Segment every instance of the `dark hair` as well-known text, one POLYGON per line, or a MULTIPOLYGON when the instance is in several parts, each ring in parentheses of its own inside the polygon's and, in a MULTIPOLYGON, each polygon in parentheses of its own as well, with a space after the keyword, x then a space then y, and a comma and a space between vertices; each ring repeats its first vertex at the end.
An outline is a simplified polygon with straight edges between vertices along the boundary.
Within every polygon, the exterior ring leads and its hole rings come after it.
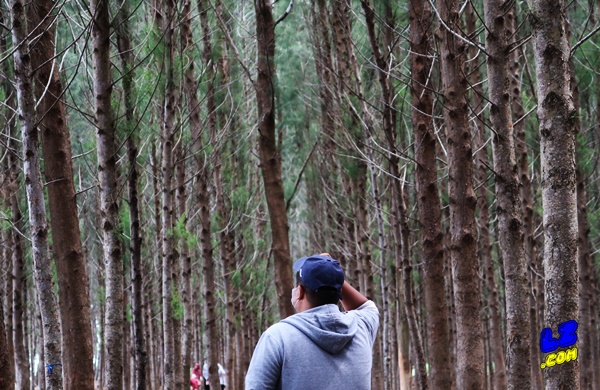
POLYGON ((323 287, 319 288, 318 292, 313 291, 304 285, 300 277, 298 272, 296 272, 296 285, 302 287, 305 293, 308 300, 312 307, 316 307, 321 306, 327 304, 338 304, 339 300, 338 291, 332 287, 323 287))

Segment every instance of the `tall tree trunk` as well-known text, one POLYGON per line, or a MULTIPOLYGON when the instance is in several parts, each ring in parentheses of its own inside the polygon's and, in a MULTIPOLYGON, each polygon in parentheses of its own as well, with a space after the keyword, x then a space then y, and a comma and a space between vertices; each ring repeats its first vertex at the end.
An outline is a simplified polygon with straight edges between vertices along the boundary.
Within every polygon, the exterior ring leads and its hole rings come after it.
MULTIPOLYGON (((20 0, 11 0, 11 6, 13 45, 17 49, 13 55, 14 59, 15 77, 17 81, 17 92, 18 108, 23 146, 23 156, 29 157, 24 161, 23 170, 27 172, 27 179, 41 179, 35 175, 39 170, 39 160, 37 146, 37 129, 34 125, 36 121, 30 110, 34 110, 34 100, 31 90, 30 76, 31 72, 31 59, 27 38, 27 20, 24 14, 24 3, 20 0), (33 156, 26 155, 33 152, 33 156)), ((30 389, 30 372, 26 347, 25 313, 26 303, 26 280, 24 270, 25 263, 21 235, 23 230, 22 215, 19 204, 17 186, 14 190, 10 199, 12 222, 14 229, 12 236, 12 256, 13 298, 12 303, 13 309, 12 324, 15 366, 15 384, 17 389, 30 389)), ((9 162, 11 169, 11 180, 13 184, 18 184, 18 171, 14 170, 17 161, 9 162)), ((41 193, 31 193, 33 182, 27 186, 28 196, 41 196, 43 203, 43 194, 40 183, 36 184, 36 189, 41 193)), ((31 231, 32 237, 38 232, 31 231)))
POLYGON ((443 252, 443 235, 441 229, 441 212, 437 181, 436 152, 436 140, 433 130, 433 105, 432 82, 429 76, 433 65, 431 57, 432 48, 430 34, 433 27, 431 6, 428 2, 410 1, 410 15, 411 73, 412 81, 411 86, 412 104, 411 117, 415 140, 414 144, 416 168, 417 204, 423 254, 425 304, 427 315, 427 343, 429 355, 430 375, 429 381, 432 389, 450 389, 452 385, 450 359, 448 312, 445 298, 443 252))
POLYGON ((47 185, 53 253, 57 272, 62 345, 63 385, 65 390, 94 390, 94 384, 89 375, 93 372, 93 354, 88 281, 81 242, 77 207, 73 176, 72 151, 64 105, 61 99, 63 90, 55 57, 55 31, 54 2, 46 0, 35 0, 28 8, 30 24, 38 28, 31 34, 38 39, 32 43, 32 65, 34 72, 37 99, 41 99, 38 106, 38 117, 40 121, 45 180, 47 185))
POLYGON ((279 313, 282 318, 292 315, 294 311, 289 299, 289 291, 293 284, 293 277, 290 265, 289 230, 283 186, 282 173, 282 158, 281 153, 282 133, 276 134, 275 123, 275 92, 274 88, 276 77, 274 57, 275 51, 275 23, 272 11, 273 4, 271 0, 254 0, 256 20, 256 34, 258 62, 256 79, 254 83, 258 112, 259 152, 261 170, 265 194, 271 225, 272 247, 274 262, 275 283, 277 292, 279 313))
POLYGON ((590 229, 587 215, 585 181, 583 171, 578 166, 577 171, 577 199, 578 215, 579 273, 579 317, 578 344, 579 350, 578 354, 581 361, 586 363, 582 364, 580 376, 580 389, 594 389, 594 376, 599 375, 596 363, 597 358, 594 353, 594 346, 598 341, 598 330, 593 327, 592 318, 594 311, 593 301, 594 287, 593 283, 595 268, 590 255, 590 250, 589 235, 590 229))
MULTIPOLYGON (((156 142, 152 142, 151 157, 153 190, 153 196, 155 224, 156 247, 157 255, 153 267, 156 280, 153 286, 157 298, 156 309, 162 307, 162 276, 162 264, 163 242, 161 222, 162 218, 161 207, 161 196, 159 186, 159 163, 158 152, 156 149, 156 142)), ((162 329, 157 325, 157 321, 153 321, 152 326, 156 333, 156 336, 152 342, 155 355, 150 356, 154 361, 155 370, 153 370, 153 381, 156 383, 157 387, 161 387, 163 380, 164 354, 162 338, 163 334, 162 329)), ((151 309, 154 313, 154 305, 150 304, 151 309)))
MULTIPOLYGON (((531 5, 531 12, 529 17, 534 39, 534 51, 537 79, 538 118, 541 137, 542 194, 544 235, 545 309, 545 326, 555 330, 558 325, 566 321, 578 319, 578 244, 575 144, 576 122, 576 114, 571 96, 569 67, 570 47, 565 31, 566 15, 565 1, 559 0, 535 0, 531 5)), ((544 369, 546 389, 579 388, 579 362, 575 360, 559 367, 544 369)))
POLYGON ((100 192, 100 204, 102 239, 106 279, 106 315, 105 336, 106 358, 106 385, 109 390, 123 390, 123 316, 124 304, 122 246, 119 235, 119 211, 117 161, 115 131, 111 106, 112 88, 110 53, 110 25, 108 0, 91 0, 91 8, 93 17, 92 26, 92 56, 94 72, 94 83, 95 109, 94 122, 97 133, 98 177, 100 192))
POLYGON ((123 96, 125 107, 125 126, 127 138, 127 158, 129 166, 129 171, 127 176, 128 182, 129 211, 130 221, 130 243, 132 292, 133 328, 135 341, 135 389, 139 390, 146 389, 147 352, 144 334, 144 321, 142 295, 142 279, 141 248, 142 242, 140 222, 140 214, 138 198, 138 173, 137 160, 139 137, 139 131, 137 127, 137 119, 134 113, 134 93, 133 82, 135 73, 131 52, 129 17, 129 7, 126 1, 120 8, 118 16, 117 41, 123 76, 123 96))
MULTIPOLYGON (((529 173, 528 147, 526 139, 523 103, 521 94, 519 50, 512 50, 510 56, 510 63, 509 70, 511 74, 510 85, 512 100, 511 104, 512 110, 512 120, 514 124, 515 146, 518 162, 519 179, 521 184, 520 191, 521 207, 524 237, 524 248, 529 270, 529 287, 530 327, 531 385, 533 390, 539 390, 543 389, 542 373, 537 364, 540 360, 540 350, 537 341, 540 330, 539 324, 538 299, 538 275, 537 252, 534 234, 534 217, 531 179, 529 173)), ((515 16, 513 20, 513 32, 518 25, 516 15, 516 2, 512 12, 515 16)), ((515 31, 511 44, 518 42, 518 35, 515 31)))
MULTIPOLYGON (((192 333, 191 301, 190 297, 191 291, 191 278, 192 276, 190 250, 188 246, 188 238, 186 232, 179 237, 179 251, 180 265, 177 267, 180 271, 179 281, 181 294, 181 300, 183 304, 183 314, 179 320, 181 331, 181 375, 180 382, 185 380, 185 383, 181 383, 181 388, 185 388, 188 383, 188 377, 191 370, 191 361, 192 333)), ((186 187, 185 162, 185 152, 181 143, 177 148, 177 165, 176 169, 177 187, 177 210, 178 220, 182 227, 187 232, 187 221, 188 223, 186 203, 187 198, 186 187)))
MULTIPOLYGON (((576 113, 571 96, 569 64, 570 48, 566 33, 566 6, 563 0, 535 0, 529 18, 533 33, 534 50, 537 78, 537 110, 541 137, 542 187, 542 195, 544 231, 545 315, 545 326, 555 330, 563 322, 578 319, 579 302, 578 289, 577 204, 575 149, 576 113)), ((579 360, 557 367, 545 369, 546 389, 579 388, 579 360)))
MULTIPOLYGON (((61 351, 60 336, 56 303, 56 299, 53 292, 51 262, 48 245, 48 231, 44 196, 40 164, 39 141, 33 84, 31 77, 32 72, 31 55, 27 38, 27 19, 24 4, 21 0, 14 0, 11 5, 13 20, 13 44, 17 49, 14 54, 15 72, 23 148, 23 169, 25 178, 29 215, 30 230, 33 253, 35 282, 43 324, 44 340, 44 359, 49 366, 45 376, 46 387, 51 390, 56 389, 62 389, 61 351)), ((30 374, 27 363, 27 371, 21 371, 21 363, 19 373, 22 377, 17 381, 25 390, 29 385, 30 374)), ((22 269, 18 270, 21 260, 14 263, 14 273, 16 277, 22 269)), ((23 321, 14 324, 14 329, 22 331, 23 321)), ((13 207, 13 211, 19 212, 17 202, 13 207)), ((15 333, 15 341, 24 336, 15 333)), ((15 292, 14 297, 20 298, 20 293, 15 292)), ((25 286, 21 285, 23 291, 25 286)), ((20 358, 25 357, 16 355, 20 358)))
POLYGON ((458 1, 438 1, 438 8, 444 25, 440 27, 441 73, 444 101, 444 115, 448 147, 449 185, 451 237, 450 247, 456 311, 457 345, 456 362, 456 387, 462 389, 481 389, 484 385, 483 373, 484 369, 483 330, 480 314, 481 291, 479 286, 478 273, 479 266, 476 254, 476 233, 475 214, 476 198, 473 185, 473 153, 468 119, 467 80, 464 73, 465 43, 453 33, 460 30, 459 5, 458 1))
POLYGON ((518 174, 513 127, 511 119, 509 67, 509 41, 512 35, 512 13, 506 11, 507 3, 503 0, 486 0, 484 4, 485 8, 485 21, 488 32, 486 36, 486 49, 489 55, 488 62, 488 88, 491 105, 490 114, 491 125, 494 132, 493 144, 494 169, 496 176, 496 197, 499 243, 504 264, 505 276, 506 312, 507 323, 506 328, 506 339, 507 385, 509 389, 527 388, 531 387, 530 335, 529 301, 522 298, 528 295, 527 284, 527 272, 524 249, 518 174))
MULTIPOLYGON (((199 119, 199 104, 197 100, 193 78, 188 81, 186 76, 188 108, 191 114, 192 132, 194 140, 193 149, 195 157, 195 170, 198 174, 196 183, 198 200, 200 224, 200 236, 202 248, 203 291, 204 317, 208 339, 207 354, 209 378, 212 388, 217 388, 219 384, 218 368, 219 356, 219 341, 220 337, 218 333, 215 291, 215 275, 213 253, 211 238, 210 195, 208 188, 210 177, 210 170, 204 156, 202 141, 202 125, 199 119)), ((206 105, 208 120, 209 136, 216 133, 216 108, 214 94, 214 69, 211 36, 208 21, 208 5, 205 0, 198 4, 203 35, 203 42, 204 46, 202 55, 207 71, 207 77, 208 83, 207 88, 206 105)))
MULTIPOLYGON (((492 240, 490 232, 491 227, 488 196, 489 192, 488 184, 490 169, 484 111, 485 107, 484 94, 481 83, 482 77, 478 64, 474 61, 480 49, 471 45, 468 50, 469 57, 472 58, 468 79, 471 87, 471 105, 474 118, 472 124, 474 135, 474 147, 478 152, 474 155, 475 165, 475 176, 479 184, 476 192, 477 198, 479 234, 478 239, 478 257, 482 264, 484 286, 487 300, 486 304, 485 319, 488 324, 486 337, 488 337, 489 352, 488 356, 491 360, 486 359, 489 369, 491 388, 496 389, 506 389, 506 380, 505 357, 503 342, 502 313, 494 264, 492 240)), ((477 31, 477 16, 472 4, 466 4, 466 33, 476 37, 477 31)))
MULTIPOLYGON (((13 229, 1 229, 0 238, 4 244, 0 254, 0 267, 6 271, 0 279, 0 306, 6 305, 6 310, 2 309, 0 329, 0 372, 4 373, 0 380, 0 388, 14 388, 15 375, 14 368, 14 349, 12 335, 12 302, 13 294, 12 257, 12 239, 13 229)), ((2 178, 0 194, 0 199, 7 208, 11 208, 11 191, 15 193, 19 183, 14 182, 12 171, 18 172, 17 148, 13 146, 16 142, 16 102, 15 93, 10 79, 11 73, 9 61, 4 61, 0 66, 5 78, 0 83, 5 99, 5 110, 3 114, 5 119, 3 127, 4 134, 8 135, 2 151, 7 153, 6 165, 2 164, 2 178)), ((4 34, 0 34, 0 52, 7 52, 7 37, 10 37, 10 30, 4 34)), ((6 24, 4 17, 5 10, 3 8, 0 12, 0 23, 6 24)))
MULTIPOLYGON (((192 288, 191 284, 192 276, 192 265, 190 253, 190 249, 186 241, 187 237, 184 236, 181 243, 182 247, 180 256, 181 260, 182 278, 182 300, 184 307, 184 312, 182 334, 182 359, 183 373, 186 381, 192 366, 193 330, 192 295, 192 288)), ((184 19, 181 28, 181 49, 188 66, 184 78, 184 87, 187 96, 187 82, 194 80, 194 62, 191 54, 193 47, 192 43, 193 39, 191 27, 191 0, 184 1, 183 10, 184 19), (188 75, 190 68, 192 72, 188 75)), ((187 231, 187 223, 188 219, 186 207, 185 174, 185 161, 182 156, 179 156, 179 169, 177 173, 178 207, 178 213, 184 216, 184 225, 187 231)), ((196 90, 190 91, 195 97, 196 90)))
POLYGON ((13 376, 11 370, 11 362, 12 356, 10 353, 6 331, 4 324, 5 320, 4 310, 4 306, 2 302, 0 302, 0 370, 4 373, 0 378, 0 389, 14 389, 15 385, 13 376))
MULTIPOLYGON (((237 346, 235 342, 235 302, 237 294, 236 286, 233 282, 233 275, 237 267, 235 255, 235 234, 231 222, 232 205, 225 192, 222 170, 231 173, 238 162, 231 158, 221 159, 221 156, 235 149, 227 148, 226 144, 222 144, 215 155, 213 173, 215 193, 219 224, 219 249, 222 262, 222 271, 225 299, 225 326, 224 359, 228 386, 233 388, 233 379, 237 374, 234 364, 237 346)), ((233 126, 232 122, 236 119, 228 101, 219 101, 215 103, 222 107, 217 113, 221 135, 214 134, 210 138, 226 140, 230 138, 233 126), (231 112, 231 116, 227 116, 227 112, 231 112)), ((222 40, 222 53, 217 65, 218 72, 217 77, 219 81, 219 90, 226 91, 231 80, 229 76, 228 50, 226 42, 222 40)), ((215 10, 222 19, 223 3, 219 0, 215 10)), ((231 188, 238 188, 235 178, 231 188)))
POLYGON ((161 130, 162 156, 161 166, 162 186, 162 203, 161 226, 162 248, 162 301, 163 343, 163 388, 168 389, 174 389, 176 384, 174 361, 175 357, 172 301, 173 294, 172 275, 174 264, 174 247, 172 231, 174 206, 172 184, 173 186, 173 146, 175 119, 175 109, 174 60, 173 37, 174 27, 175 0, 164 0, 163 7, 166 17, 162 18, 162 27, 164 46, 164 57, 163 61, 165 80, 164 105, 163 109, 161 130))

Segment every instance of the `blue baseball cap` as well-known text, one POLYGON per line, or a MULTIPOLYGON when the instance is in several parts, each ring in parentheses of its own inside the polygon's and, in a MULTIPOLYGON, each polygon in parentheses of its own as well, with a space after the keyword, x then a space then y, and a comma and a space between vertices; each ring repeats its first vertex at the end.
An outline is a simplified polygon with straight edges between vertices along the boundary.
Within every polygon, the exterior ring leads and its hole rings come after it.
POLYGON ((342 268, 340 262, 330 257, 322 255, 311 255, 313 256, 303 257, 297 260, 293 266, 294 271, 298 273, 300 279, 304 285, 314 292, 318 292, 320 288, 325 287, 332 288, 338 291, 338 297, 342 300, 341 291, 344 281, 344 273, 342 268))

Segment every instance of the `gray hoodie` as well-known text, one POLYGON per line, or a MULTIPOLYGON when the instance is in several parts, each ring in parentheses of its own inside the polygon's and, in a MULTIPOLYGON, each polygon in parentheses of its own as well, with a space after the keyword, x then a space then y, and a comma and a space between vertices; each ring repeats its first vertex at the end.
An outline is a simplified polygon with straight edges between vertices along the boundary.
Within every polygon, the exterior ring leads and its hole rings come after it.
POLYGON ((323 305, 291 316, 272 326, 263 333, 255 349, 247 374, 245 384, 246 390, 334 390, 338 389, 349 390, 357 390, 370 389, 371 379, 372 349, 379 323, 379 311, 371 300, 351 312, 340 312, 336 305, 323 305))

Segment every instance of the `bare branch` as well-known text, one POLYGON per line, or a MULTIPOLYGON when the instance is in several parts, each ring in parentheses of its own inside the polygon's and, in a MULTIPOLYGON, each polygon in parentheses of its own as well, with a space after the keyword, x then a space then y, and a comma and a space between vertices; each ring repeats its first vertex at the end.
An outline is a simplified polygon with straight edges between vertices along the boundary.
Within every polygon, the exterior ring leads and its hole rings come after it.
POLYGON ((274 26, 275 27, 276 27, 278 23, 282 22, 291 12, 293 8, 294 2, 294 0, 290 0, 290 2, 284 13, 275 21, 274 26))

